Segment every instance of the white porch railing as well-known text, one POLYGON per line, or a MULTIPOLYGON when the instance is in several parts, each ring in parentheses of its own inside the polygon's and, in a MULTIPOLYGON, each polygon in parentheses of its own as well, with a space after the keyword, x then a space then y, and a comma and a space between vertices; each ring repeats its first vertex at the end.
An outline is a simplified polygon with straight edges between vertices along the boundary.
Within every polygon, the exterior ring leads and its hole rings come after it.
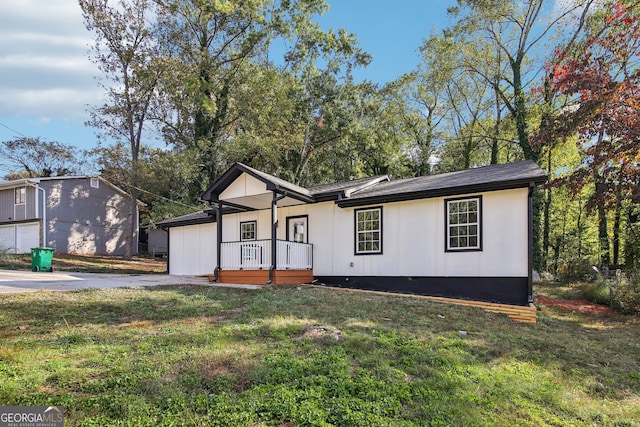
MULTIPOLYGON (((272 240, 254 240, 252 241, 228 242, 221 242, 221 268, 225 270, 232 270, 269 269, 272 264, 271 246, 272 240)), ((277 260, 277 269, 311 269, 313 256, 312 245, 308 244, 279 240, 276 242, 277 260)))
POLYGON ((286 269, 299 270, 312 269, 313 263, 313 246, 309 244, 287 241, 277 240, 277 262, 276 264, 278 269, 286 269))

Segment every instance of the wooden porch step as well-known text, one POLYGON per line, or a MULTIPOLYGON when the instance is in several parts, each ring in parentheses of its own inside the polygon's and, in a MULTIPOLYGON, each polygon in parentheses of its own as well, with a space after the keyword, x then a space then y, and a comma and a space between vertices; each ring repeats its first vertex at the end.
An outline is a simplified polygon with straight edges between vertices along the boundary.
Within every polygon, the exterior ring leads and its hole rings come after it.
MULTIPOLYGON (((250 284, 262 285, 268 284, 269 276, 269 270, 220 270, 218 278, 218 283, 250 284)), ((313 270, 276 270, 274 273, 274 279, 272 284, 277 285, 286 285, 312 283, 313 279, 313 270)), ((213 280, 212 275, 209 280, 213 280)))

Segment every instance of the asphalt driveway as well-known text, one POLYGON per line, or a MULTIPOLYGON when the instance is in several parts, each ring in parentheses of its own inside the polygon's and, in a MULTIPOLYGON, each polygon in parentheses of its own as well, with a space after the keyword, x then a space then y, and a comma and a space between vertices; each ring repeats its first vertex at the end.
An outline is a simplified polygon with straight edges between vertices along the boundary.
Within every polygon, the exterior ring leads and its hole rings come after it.
POLYGON ((60 272, 41 272, 0 270, 0 293, 34 292, 42 289, 60 291, 95 288, 141 287, 146 286, 196 284, 203 285, 209 284, 205 277, 189 276, 176 276, 164 274, 107 274, 60 272))

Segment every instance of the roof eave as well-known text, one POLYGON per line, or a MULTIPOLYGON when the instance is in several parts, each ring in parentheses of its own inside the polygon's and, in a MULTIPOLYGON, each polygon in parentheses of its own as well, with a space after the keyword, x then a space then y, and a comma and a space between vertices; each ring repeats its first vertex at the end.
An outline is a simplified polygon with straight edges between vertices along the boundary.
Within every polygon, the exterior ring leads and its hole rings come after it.
POLYGON ((474 184, 455 187, 442 188, 411 192, 391 194, 340 200, 335 203, 342 208, 364 206, 373 204, 388 203, 440 197, 452 196, 475 193, 523 188, 527 188, 531 184, 538 185, 546 182, 547 176, 509 181, 482 183, 484 184, 474 184))
POLYGON ((268 183, 267 186, 267 190, 280 194, 308 203, 314 203, 316 200, 311 196, 304 194, 298 192, 291 189, 284 188, 276 184, 268 183))
MULTIPOLYGON (((204 202, 218 202, 220 194, 234 181, 240 176, 245 173, 262 182, 266 185, 267 190, 287 195, 301 201, 309 203, 315 202, 314 198, 308 194, 302 193, 291 188, 285 188, 278 184, 273 182, 264 176, 256 172, 251 168, 241 163, 236 163, 230 168, 204 193, 198 199, 204 202)), ((283 181, 279 179, 278 181, 283 181)))

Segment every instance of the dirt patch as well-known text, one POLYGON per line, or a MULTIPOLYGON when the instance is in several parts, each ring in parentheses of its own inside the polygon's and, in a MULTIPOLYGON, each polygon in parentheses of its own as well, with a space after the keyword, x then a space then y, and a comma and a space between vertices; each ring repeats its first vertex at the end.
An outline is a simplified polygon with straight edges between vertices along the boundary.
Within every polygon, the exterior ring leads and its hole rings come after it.
POLYGON ((595 304, 585 300, 577 299, 558 299, 541 295, 537 295, 536 298, 536 302, 548 307, 555 307, 564 310, 581 312, 601 316, 610 315, 612 312, 611 308, 607 306, 599 304, 595 304))
POLYGON ((342 340, 342 332, 338 329, 334 327, 330 326, 310 326, 305 328, 304 333, 302 337, 310 337, 317 340, 325 338, 329 338, 338 341, 342 340))

